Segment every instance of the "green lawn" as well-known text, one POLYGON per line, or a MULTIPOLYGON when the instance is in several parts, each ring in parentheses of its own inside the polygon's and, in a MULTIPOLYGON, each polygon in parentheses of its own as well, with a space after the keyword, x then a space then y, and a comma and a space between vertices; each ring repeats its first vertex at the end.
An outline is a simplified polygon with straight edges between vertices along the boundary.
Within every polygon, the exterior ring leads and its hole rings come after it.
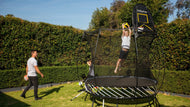
MULTIPOLYGON (((34 96, 33 90, 29 90, 26 95, 26 97, 25 99, 19 96, 23 92, 21 91, 17 91, 4 93, 0 93, 0 107, 14 106, 15 107, 24 107, 28 106, 39 107, 90 107, 92 103, 91 99, 90 101, 90 96, 89 94, 85 102, 84 99, 86 94, 84 93, 77 98, 72 101, 70 101, 74 96, 78 94, 78 92, 77 91, 81 89, 78 84, 78 82, 73 82, 75 83, 70 83, 54 86, 52 87, 40 88, 38 93, 41 98, 42 96, 42 100, 35 101, 33 94, 34 96)), ((161 106, 162 107, 190 107, 190 99, 176 96, 172 96, 160 94, 159 93, 158 98, 159 102, 161 106)), ((138 107, 143 105, 134 105, 124 104, 120 104, 119 107, 138 107)), ((105 103, 105 106, 113 107, 117 105, 114 104, 111 104, 105 103)), ((100 107, 103 106, 96 103, 95 103, 94 106, 100 107)))

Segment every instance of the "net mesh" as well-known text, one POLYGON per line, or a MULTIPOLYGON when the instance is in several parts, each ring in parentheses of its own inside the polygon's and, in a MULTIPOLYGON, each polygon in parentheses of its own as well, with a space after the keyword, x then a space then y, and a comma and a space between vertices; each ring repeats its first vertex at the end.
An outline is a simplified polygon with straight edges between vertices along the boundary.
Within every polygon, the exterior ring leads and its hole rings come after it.
POLYGON ((151 44, 154 38, 154 36, 143 36, 136 38, 132 35, 131 40, 129 52, 127 58, 122 61, 120 65, 117 73, 115 75, 114 70, 115 70, 117 61, 118 61, 121 49, 121 40, 122 30, 112 30, 108 29, 110 30, 100 30, 98 34, 93 34, 95 35, 88 36, 89 46, 90 44, 89 48, 91 51, 91 57, 94 71, 95 75, 94 80, 95 78, 95 84, 103 86, 103 85, 110 86, 116 86, 121 85, 122 87, 125 86, 137 86, 150 85, 156 84, 156 80, 153 75, 151 71, 151 65, 149 55, 151 47, 151 44), (128 79, 120 79, 122 78, 130 78, 128 79), (146 79, 148 80, 144 80, 144 78, 146 79))

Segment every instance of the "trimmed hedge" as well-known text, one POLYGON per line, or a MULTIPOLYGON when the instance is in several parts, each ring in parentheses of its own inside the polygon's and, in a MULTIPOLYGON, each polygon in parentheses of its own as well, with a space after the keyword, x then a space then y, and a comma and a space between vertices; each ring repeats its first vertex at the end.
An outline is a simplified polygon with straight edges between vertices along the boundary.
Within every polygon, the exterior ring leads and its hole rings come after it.
MULTIPOLYGON (((165 75, 163 83, 163 85, 160 90, 163 91, 175 93, 185 94, 190 95, 190 71, 165 71, 165 75)), ((160 72, 163 73, 163 72, 164 71, 160 72)))
MULTIPOLYGON (((76 60, 78 56, 77 53, 81 47, 79 47, 79 46, 83 32, 82 30, 77 29, 70 26, 59 26, 41 22, 39 23, 26 21, 16 17, 9 15, 5 16, 5 17, 0 15, 0 70, 11 69, 24 68, 26 65, 27 59, 31 56, 30 52, 32 51, 30 50, 37 50, 38 52, 38 65, 41 66, 69 66, 76 65, 76 60)), ((81 61, 82 64, 86 63, 86 60, 81 61)))
MULTIPOLYGON (((30 22, 10 15, 4 16, 6 17, 0 15, 0 58, 0 70, 11 69, 22 68, 26 66, 27 59, 31 56, 30 51, 34 49, 39 51, 38 59, 38 66, 69 66, 76 65, 77 61, 76 60, 79 52, 81 56, 78 63, 81 64, 85 64, 88 57, 90 57, 90 51, 87 45, 85 40, 80 46, 80 43, 83 32, 82 30, 76 29, 70 26, 58 26, 40 22, 41 23, 30 22)), ((160 25, 156 26, 157 30, 158 38, 152 42, 156 45, 154 49, 159 49, 158 53, 153 51, 159 56, 162 52, 160 51, 162 48, 166 56, 161 60, 166 66, 167 69, 172 70, 189 70, 190 66, 190 41, 189 43, 190 35, 190 20, 186 19, 187 20, 179 20, 179 19, 169 23, 164 23, 160 25)), ((113 49, 109 45, 105 45, 102 49, 113 49)), ((110 58, 106 58, 108 59, 101 63, 109 63, 110 58)), ((104 33, 109 36, 108 32, 104 33)), ((116 55, 113 53, 108 55, 116 55)), ((118 32, 113 32, 120 35, 118 32)), ((120 49, 120 43, 118 47, 120 49)), ((156 59, 152 61, 158 61, 156 59)), ((115 39, 113 42, 115 43, 115 39)), ((131 44, 132 47, 132 41, 131 44)))
POLYGON ((186 19, 182 20, 178 19, 170 23, 165 23, 160 25, 156 27, 157 29, 158 39, 160 39, 159 43, 160 42, 161 42, 158 48, 162 48, 165 54, 165 64, 167 69, 172 70, 184 70, 182 71, 189 70, 190 68, 190 31, 190 20, 186 19))
MULTIPOLYGON (((88 68, 86 65, 82 65, 80 66, 61 66, 45 67, 41 67, 39 68, 42 73, 44 74, 44 78, 41 78, 40 75, 38 75, 39 79, 39 84, 54 83, 58 83, 62 82, 71 81, 80 80, 82 74, 86 74, 87 76, 88 68), (78 71, 77 69, 78 67, 78 71)), ((16 69, 12 70, 0 70, 0 88, 8 88, 24 86, 28 84, 28 82, 24 81, 24 79, 23 78, 26 73, 25 69, 16 69)))
MULTIPOLYGON (((87 76, 88 70, 88 66, 84 65, 80 65, 82 66, 78 66, 78 70, 77 71, 77 66, 61 66, 45 67, 41 67, 39 68, 42 73, 44 74, 44 78, 41 78, 39 75, 39 84, 53 83, 57 83, 69 81, 80 80, 82 74, 86 74, 87 76)), ((160 90, 163 91, 190 95, 190 82, 189 78, 190 76, 190 72, 188 71, 165 71, 165 75, 163 83, 163 85, 160 90)), ((7 88, 23 86, 28 84, 28 82, 25 82, 23 78, 23 77, 26 73, 25 74, 25 69, 17 69, 13 70, 0 70, 0 79, 1 77, 0 84, 0 88, 7 88)), ((164 72, 162 71, 160 71, 160 78, 157 80, 160 80, 159 83, 163 82, 161 81, 163 77, 162 76, 164 72)), ((105 66, 102 68, 102 65, 100 68, 105 69, 112 69, 112 66, 108 67, 109 66, 105 66)))

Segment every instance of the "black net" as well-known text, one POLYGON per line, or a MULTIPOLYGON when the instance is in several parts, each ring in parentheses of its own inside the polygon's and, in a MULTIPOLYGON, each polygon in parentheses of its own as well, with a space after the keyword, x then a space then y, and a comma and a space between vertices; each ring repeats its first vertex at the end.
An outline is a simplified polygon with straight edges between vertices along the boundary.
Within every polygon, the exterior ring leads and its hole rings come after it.
MULTIPOLYGON (((89 50, 91 50, 91 56, 90 58, 92 61, 94 77, 90 80, 94 85, 99 86, 108 86, 112 87, 117 86, 125 87, 132 86, 147 86, 154 85, 157 83, 151 71, 151 63, 149 55, 151 47, 152 42, 154 38, 154 36, 143 36, 136 38, 135 38, 133 34, 131 37, 130 48, 128 52, 127 58, 122 61, 118 69, 117 73, 113 73, 116 67, 117 60, 118 61, 121 49, 121 40, 122 30, 117 30, 105 29, 103 30, 98 30, 100 31, 95 34, 91 35, 90 34, 86 36, 88 38, 89 50)), ((91 74, 93 73, 88 73, 91 74)))
POLYGON ((87 91, 95 96, 103 98, 120 99, 125 99, 148 98, 154 98, 158 91, 157 86, 161 87, 162 83, 160 84, 156 81, 161 79, 162 82, 164 79, 159 77, 165 76, 159 72, 164 68, 163 63, 164 58, 162 53, 160 53, 162 48, 160 44, 161 43, 160 38, 156 38, 156 34, 153 21, 151 15, 149 11, 145 6, 141 4, 137 4, 134 8, 133 13, 133 34, 130 41, 130 47, 128 50, 127 58, 121 60, 117 73, 113 71, 115 71, 118 60, 120 55, 122 40, 121 38, 122 34, 122 29, 101 29, 92 33, 86 31, 84 37, 88 44, 86 47, 86 50, 90 50, 87 54, 89 60, 91 60, 92 64, 89 68, 89 74, 85 82, 85 87, 87 91))
POLYGON ((117 61, 119 58, 120 53, 121 49, 121 38, 122 32, 121 30, 117 31, 113 30, 101 30, 100 32, 100 36, 96 39, 98 39, 98 43, 96 49, 93 51, 96 51, 96 55, 94 55, 95 75, 98 76, 113 76, 117 75, 122 76, 134 76, 135 72, 135 45, 133 37, 132 38, 131 43, 131 47, 130 49, 127 57, 126 60, 125 59, 119 67, 118 72, 116 75, 114 72, 116 65, 117 61))

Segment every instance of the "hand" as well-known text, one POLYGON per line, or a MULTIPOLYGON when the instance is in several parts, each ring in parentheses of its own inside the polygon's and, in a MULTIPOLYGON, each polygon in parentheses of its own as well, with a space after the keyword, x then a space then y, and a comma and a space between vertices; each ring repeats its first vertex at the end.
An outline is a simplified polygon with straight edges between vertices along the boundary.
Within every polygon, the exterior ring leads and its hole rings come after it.
POLYGON ((88 66, 91 66, 91 62, 89 61, 87 62, 88 66))
POLYGON ((44 76, 42 73, 41 75, 42 79, 44 76))
POLYGON ((124 24, 122 24, 122 29, 124 29, 124 24))

